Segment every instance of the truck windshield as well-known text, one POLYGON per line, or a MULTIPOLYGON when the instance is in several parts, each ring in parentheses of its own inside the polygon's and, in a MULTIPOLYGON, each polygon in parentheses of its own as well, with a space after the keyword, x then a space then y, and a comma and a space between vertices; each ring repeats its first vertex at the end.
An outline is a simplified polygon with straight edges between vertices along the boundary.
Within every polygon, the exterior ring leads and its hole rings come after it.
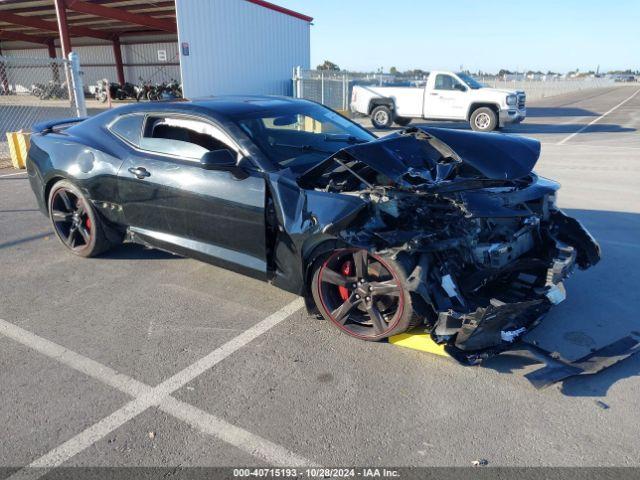
POLYGON ((275 109, 259 110, 235 116, 234 120, 271 162, 281 169, 290 168, 295 172, 304 171, 341 149, 355 144, 368 142, 377 138, 365 129, 336 113, 320 105, 304 102, 292 102, 275 109))
POLYGON ((479 89, 484 87, 484 85, 480 83, 467 74, 461 72, 457 72, 456 75, 465 83, 472 89, 479 89))

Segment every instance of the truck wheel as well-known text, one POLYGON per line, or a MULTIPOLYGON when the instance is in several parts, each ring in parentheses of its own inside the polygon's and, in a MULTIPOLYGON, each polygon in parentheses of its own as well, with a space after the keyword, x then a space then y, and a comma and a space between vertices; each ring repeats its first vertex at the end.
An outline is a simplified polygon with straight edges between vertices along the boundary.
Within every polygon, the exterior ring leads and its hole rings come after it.
POLYGON ((385 105, 381 105, 374 108, 371 113, 370 117, 374 128, 379 129, 387 129, 392 125, 393 121, 393 115, 391 109, 385 105))
POLYGON ((494 110, 488 107, 480 107, 473 112, 470 119, 470 124, 471 128, 475 131, 488 132, 495 130, 498 125, 497 116, 494 110))
POLYGON ((403 117, 396 117, 394 121, 394 123, 400 126, 404 127, 410 124, 412 119, 411 118, 403 117))

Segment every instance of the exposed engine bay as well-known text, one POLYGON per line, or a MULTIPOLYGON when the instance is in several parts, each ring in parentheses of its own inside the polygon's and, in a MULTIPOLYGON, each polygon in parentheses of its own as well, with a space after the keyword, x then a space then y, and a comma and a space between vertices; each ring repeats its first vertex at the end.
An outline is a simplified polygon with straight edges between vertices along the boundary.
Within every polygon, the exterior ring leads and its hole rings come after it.
MULTIPOLYGON (((324 228, 348 244, 403 260, 410 272, 407 283, 415 308, 435 342, 447 344, 456 358, 472 363, 510 347, 513 342, 538 323, 551 306, 565 300, 564 282, 576 265, 584 269, 596 264, 601 256, 599 246, 579 222, 565 215, 556 205, 557 183, 537 176, 532 169, 539 155, 539 143, 525 138, 513 148, 513 136, 507 153, 492 141, 493 153, 480 152, 482 144, 474 145, 476 133, 464 141, 465 157, 447 141, 447 130, 408 129, 378 141, 343 149, 303 175, 299 182, 307 189, 355 197, 364 202, 357 215, 350 215, 324 228)), ((456 144, 461 133, 456 131, 456 144)))

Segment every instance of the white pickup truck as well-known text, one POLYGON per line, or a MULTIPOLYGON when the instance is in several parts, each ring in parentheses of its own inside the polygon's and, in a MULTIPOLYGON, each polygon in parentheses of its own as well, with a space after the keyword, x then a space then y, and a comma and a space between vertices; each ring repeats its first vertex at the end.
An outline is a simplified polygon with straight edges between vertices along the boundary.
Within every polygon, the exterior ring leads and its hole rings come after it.
POLYGON ((402 127, 408 125, 413 118, 434 120, 463 121, 469 122, 472 129, 479 131, 492 131, 506 124, 522 122, 526 118, 525 95, 524 91, 515 91, 485 87, 467 74, 442 71, 434 71, 429 74, 425 87, 396 87, 354 86, 352 94, 350 108, 354 112, 370 116, 373 126, 378 129, 389 128, 394 122, 402 127))

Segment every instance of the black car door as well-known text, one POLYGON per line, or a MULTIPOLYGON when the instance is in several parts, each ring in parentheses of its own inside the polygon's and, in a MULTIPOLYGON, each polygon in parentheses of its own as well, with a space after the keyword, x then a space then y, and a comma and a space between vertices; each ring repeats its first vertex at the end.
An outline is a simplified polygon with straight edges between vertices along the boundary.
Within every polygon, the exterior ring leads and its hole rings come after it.
POLYGON ((130 148, 118 174, 118 191, 125 221, 134 235, 155 246, 222 265, 259 278, 266 277, 265 218, 265 180, 261 173, 251 168, 245 169, 246 175, 239 176, 227 171, 202 169, 199 161, 204 152, 227 148, 240 158, 242 154, 238 146, 219 126, 204 118, 174 114, 168 115, 159 113, 143 116, 140 136, 135 147, 130 148))

